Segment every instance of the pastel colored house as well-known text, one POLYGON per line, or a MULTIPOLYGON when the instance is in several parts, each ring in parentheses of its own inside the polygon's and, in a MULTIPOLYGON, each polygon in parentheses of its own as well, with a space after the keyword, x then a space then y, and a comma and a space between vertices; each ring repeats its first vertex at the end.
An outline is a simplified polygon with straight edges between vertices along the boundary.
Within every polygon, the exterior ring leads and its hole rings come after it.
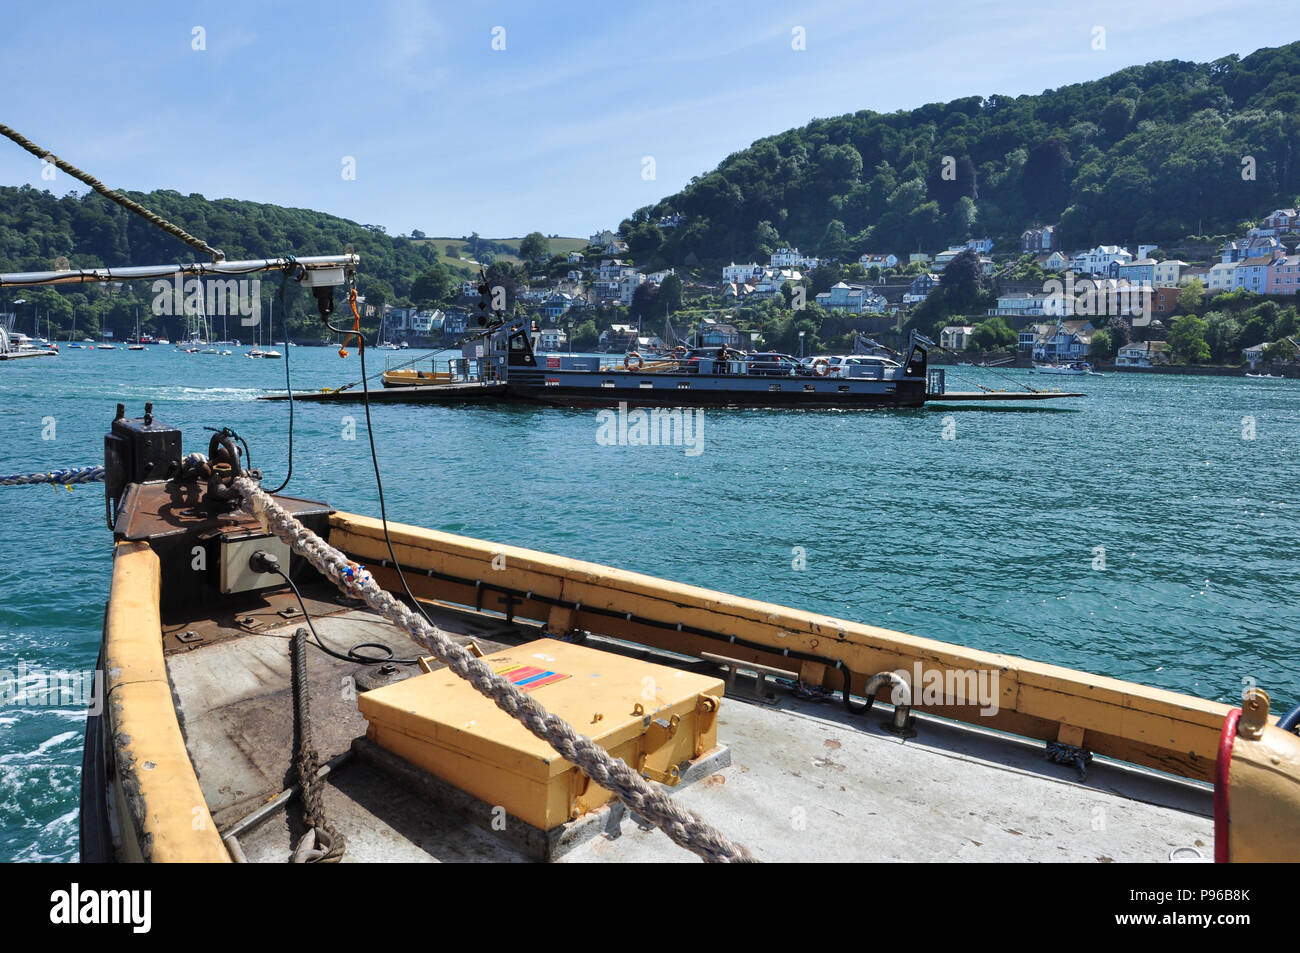
POLYGON ((1177 259, 1169 259, 1161 262, 1156 262, 1153 268, 1152 284, 1156 287, 1175 287, 1179 285, 1183 267, 1187 267, 1188 263, 1177 259))
POLYGON ((1238 264, 1234 276, 1235 281, 1233 287, 1261 294, 1265 293, 1269 267, 1274 258, 1268 257, 1261 257, 1248 259, 1238 264))
POLYGON ((1300 255, 1278 257, 1272 260, 1267 267, 1265 293, 1276 295, 1287 295, 1300 293, 1300 255))

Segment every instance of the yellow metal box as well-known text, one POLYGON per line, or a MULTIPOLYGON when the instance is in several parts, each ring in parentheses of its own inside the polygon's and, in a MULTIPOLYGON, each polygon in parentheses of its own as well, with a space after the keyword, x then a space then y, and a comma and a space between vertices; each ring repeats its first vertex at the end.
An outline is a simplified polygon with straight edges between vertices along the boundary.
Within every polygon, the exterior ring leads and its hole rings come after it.
MULTIPOLYGON (((368 737, 379 746, 541 830, 548 830, 606 803, 613 797, 462 679, 444 668, 360 694, 359 707, 369 722, 368 737)), ((679 765, 716 747, 718 709, 724 688, 721 680, 555 640, 545 639, 485 656, 483 661, 531 694, 550 711, 647 776, 673 784, 679 765)))

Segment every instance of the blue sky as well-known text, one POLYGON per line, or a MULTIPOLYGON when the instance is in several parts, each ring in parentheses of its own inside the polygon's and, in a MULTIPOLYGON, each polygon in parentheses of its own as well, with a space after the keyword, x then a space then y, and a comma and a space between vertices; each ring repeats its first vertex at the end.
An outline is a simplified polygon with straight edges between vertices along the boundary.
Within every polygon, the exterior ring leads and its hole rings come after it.
MULTIPOLYGON (((820 118, 865 109, 888 111, 970 95, 1035 93, 1156 59, 1208 60, 1292 41, 1284 16, 1235 0, 1063 3, 1026 2, 818 3, 423 3, 413 0, 279 4, 239 2, 91 4, 6 0, 0 120, 116 187, 144 190, 159 188, 318 209, 400 233, 419 228, 431 236, 551 234, 584 236, 677 189, 755 139, 820 118), (347 155, 355 159, 355 179, 342 177, 347 155), (1093 49, 1096 27, 1105 28, 1105 49, 1093 49), (645 156, 654 158, 654 179, 643 177, 645 156), (794 50, 795 28, 802 28, 805 48, 794 50)), ((70 191, 72 179, 41 180, 39 160, 0 140, 0 182, 70 191)))

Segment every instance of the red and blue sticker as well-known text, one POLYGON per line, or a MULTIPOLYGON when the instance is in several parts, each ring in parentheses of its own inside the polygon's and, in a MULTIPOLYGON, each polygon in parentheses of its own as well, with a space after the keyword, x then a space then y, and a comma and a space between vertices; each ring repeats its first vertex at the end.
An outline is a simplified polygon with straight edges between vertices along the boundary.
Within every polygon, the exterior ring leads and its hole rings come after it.
POLYGON ((522 691, 526 693, 543 686, 567 679, 572 676, 529 665, 512 665, 501 669, 497 669, 495 673, 503 676, 522 691))

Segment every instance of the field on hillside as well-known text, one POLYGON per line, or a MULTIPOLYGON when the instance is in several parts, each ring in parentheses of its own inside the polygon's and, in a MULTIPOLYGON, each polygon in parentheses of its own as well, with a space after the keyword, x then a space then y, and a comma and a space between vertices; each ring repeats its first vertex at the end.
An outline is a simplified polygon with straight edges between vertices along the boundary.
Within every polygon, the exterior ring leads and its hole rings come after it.
MULTIPOLYGON (((467 259, 471 257, 466 249, 467 243, 464 239, 439 237, 414 240, 418 244, 427 244, 435 249, 440 263, 454 270, 469 272, 475 271, 476 266, 467 259), (448 245, 456 250, 456 256, 449 256, 446 251, 448 245)), ((566 254, 572 251, 581 251, 587 247, 587 239, 562 237, 549 239, 551 254, 566 254)), ((522 261, 518 256, 518 250, 522 237, 483 240, 508 245, 512 250, 512 254, 497 254, 497 258, 519 265, 522 261)))

